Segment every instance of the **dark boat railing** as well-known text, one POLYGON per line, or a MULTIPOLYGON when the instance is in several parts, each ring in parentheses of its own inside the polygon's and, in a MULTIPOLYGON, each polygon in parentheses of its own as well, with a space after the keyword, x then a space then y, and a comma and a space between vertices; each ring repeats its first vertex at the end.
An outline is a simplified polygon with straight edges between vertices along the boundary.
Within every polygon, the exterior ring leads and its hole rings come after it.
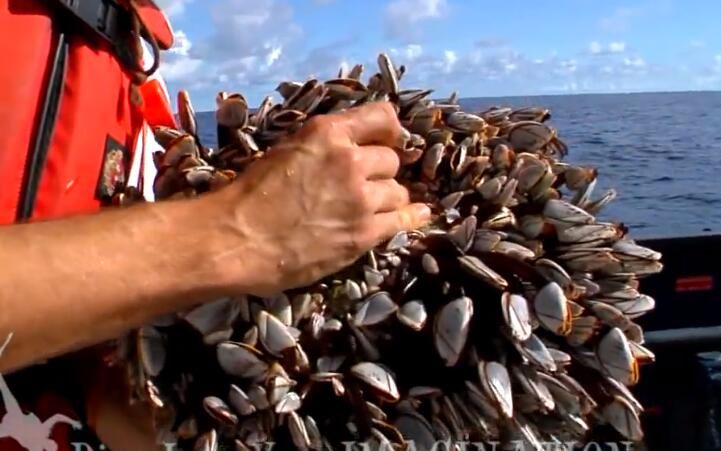
POLYGON ((646 449, 650 451, 721 451, 721 235, 700 236, 638 240, 641 244, 663 253, 664 268, 662 272, 641 281, 640 291, 653 297, 657 303, 654 310, 638 320, 645 332, 645 345, 656 354, 656 363, 642 367, 641 382, 633 391, 646 408, 642 418, 644 424, 646 449))
POLYGON ((649 346, 693 346, 699 350, 709 346, 718 350, 721 342, 721 234, 701 236, 640 240, 639 243, 662 253, 664 268, 662 272, 641 281, 641 291, 653 297, 657 302, 654 310, 640 319, 638 323, 644 327, 646 340, 649 346))

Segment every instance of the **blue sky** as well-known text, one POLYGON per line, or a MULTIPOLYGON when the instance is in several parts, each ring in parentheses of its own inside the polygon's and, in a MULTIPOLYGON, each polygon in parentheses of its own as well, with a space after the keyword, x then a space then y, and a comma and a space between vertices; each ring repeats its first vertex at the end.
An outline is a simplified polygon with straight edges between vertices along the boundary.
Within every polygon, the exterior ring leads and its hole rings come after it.
POLYGON ((198 110, 213 109, 216 91, 242 92, 254 106, 266 95, 273 95, 275 86, 283 80, 333 76, 341 65, 366 64, 365 78, 374 71, 377 53, 386 51, 396 63, 406 64, 408 72, 402 86, 435 88, 440 94, 458 90, 462 96, 489 96, 719 89, 721 85, 721 0, 518 0, 514 1, 464 0, 157 0, 169 16, 176 36, 175 48, 163 54, 161 70, 173 94, 182 88, 188 89, 198 110))

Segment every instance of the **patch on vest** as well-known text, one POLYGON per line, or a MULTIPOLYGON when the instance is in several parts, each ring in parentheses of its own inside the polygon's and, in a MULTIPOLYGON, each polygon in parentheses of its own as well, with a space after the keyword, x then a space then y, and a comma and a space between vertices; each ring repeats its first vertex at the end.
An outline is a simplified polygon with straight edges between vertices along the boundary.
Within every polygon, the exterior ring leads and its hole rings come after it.
POLYGON ((108 135, 106 142, 103 162, 96 192, 96 196, 101 200, 107 202, 111 201, 114 195, 123 191, 127 181, 127 163, 130 159, 128 149, 108 135))

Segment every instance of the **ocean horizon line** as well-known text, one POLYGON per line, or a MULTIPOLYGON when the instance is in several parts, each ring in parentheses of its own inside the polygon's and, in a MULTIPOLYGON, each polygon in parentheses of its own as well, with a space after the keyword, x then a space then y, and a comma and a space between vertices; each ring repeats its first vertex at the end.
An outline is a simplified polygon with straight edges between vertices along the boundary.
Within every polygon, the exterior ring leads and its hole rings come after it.
POLYGON ((592 91, 586 92, 572 92, 564 93, 560 92, 556 93, 532 94, 499 95, 485 96, 463 96, 459 99, 482 99, 505 98, 518 98, 541 97, 562 97, 585 96, 598 96, 633 95, 637 95, 641 94, 646 95, 671 94, 695 94, 712 93, 717 94, 721 93, 721 90, 710 90, 712 89, 696 90, 690 89, 688 90, 649 91, 638 91, 596 92, 592 91))
MULTIPOLYGON (((583 92, 561 93, 535 94, 496 95, 488 96, 460 96, 459 101, 465 101, 481 99, 522 99, 537 98, 560 97, 580 97, 603 96, 647 95, 699 94, 721 94, 721 90, 713 90, 709 89, 697 90, 690 89, 688 90, 648 91, 603 92, 583 92)), ((215 113, 215 110, 202 110, 197 113, 215 113)), ((433 99, 439 102, 445 98, 441 96, 433 99)))

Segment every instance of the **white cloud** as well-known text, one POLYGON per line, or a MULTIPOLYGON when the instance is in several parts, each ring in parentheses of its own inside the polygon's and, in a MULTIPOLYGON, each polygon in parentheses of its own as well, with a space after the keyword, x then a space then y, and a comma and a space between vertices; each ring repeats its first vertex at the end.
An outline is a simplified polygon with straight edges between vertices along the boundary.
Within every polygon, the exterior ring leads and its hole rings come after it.
POLYGON ((240 12, 233 15, 230 21, 235 25, 241 27, 256 27, 261 26, 265 23, 268 22, 271 17, 271 11, 267 9, 257 11, 240 12))
POLYGON ((386 31, 391 37, 407 41, 414 39, 417 35, 420 28, 419 23, 428 20, 438 18, 443 15, 447 7, 447 0, 394 0, 387 5, 385 12, 385 19, 386 31))
MULTIPOLYGON (((364 61, 356 61, 345 54, 343 52, 350 47, 353 41, 349 39, 343 40, 333 41, 323 46, 314 48, 297 58, 289 69, 289 75, 285 78, 304 79, 312 76, 324 78, 333 77, 337 75, 340 68, 347 70, 357 63, 366 63, 366 71, 370 71, 369 67, 371 63, 370 57, 375 55, 364 55, 364 61)), ((281 80, 274 76, 276 84, 281 80)), ((375 64, 375 58, 371 61, 375 64)))
POLYGON ((458 58, 455 52, 451 50, 445 50, 444 53, 444 59, 446 63, 450 66, 454 65, 458 59, 458 58))
POLYGON ((411 62, 417 60, 423 53, 423 46, 418 44, 410 44, 400 49, 392 48, 389 52, 391 56, 395 57, 399 57, 406 62, 411 62))
POLYGON ((202 67, 203 61, 198 59, 184 58, 176 60, 164 62, 162 66, 162 77, 168 82, 172 82, 185 83, 196 76, 199 69, 202 67))
POLYGON ((446 5, 446 0, 395 0, 388 5, 387 10, 388 14, 397 18, 404 17, 409 23, 413 23, 427 19, 440 16, 446 5))
MULTIPOLYGON (((294 19, 292 6, 283 0, 223 0, 208 6, 211 22, 210 33, 191 41, 183 30, 177 31, 175 47, 164 55, 162 73, 169 80, 171 89, 194 89, 205 93, 203 105, 213 105, 214 92, 221 89, 231 91, 253 92, 260 96, 274 88, 279 76, 291 73, 296 60, 303 32, 294 19)), ((248 101, 255 102, 261 100, 254 97, 248 101)))
MULTIPOLYGON (((556 52, 539 55, 528 55, 509 48, 494 50, 476 48, 464 51, 446 49, 437 51, 425 47, 422 56, 408 65, 402 84, 406 88, 421 87, 433 89, 442 97, 444 93, 458 90, 461 96, 480 96, 497 95, 635 91, 646 89, 668 89, 666 82, 675 74, 676 66, 662 66, 651 64, 640 55, 633 54, 625 55, 629 48, 624 44, 624 52, 604 59, 589 57, 587 53, 574 58, 556 52)), ((617 53, 622 45, 603 43, 603 51, 609 52, 612 46, 617 53)), ((721 53, 718 64, 721 75, 721 53)))
POLYGON ((406 47, 406 56, 409 60, 413 60, 418 58, 422 53, 424 48, 420 45, 416 44, 411 44, 406 47))
POLYGON ((166 81, 171 82, 187 83, 188 81, 193 79, 203 63, 202 59, 191 56, 191 52, 193 44, 187 34, 182 30, 178 30, 174 32, 174 46, 165 53, 161 55, 161 66, 160 70, 163 77, 166 81))
POLYGON ((705 41, 697 39, 691 39, 693 40, 689 41, 689 46, 692 48, 704 48, 706 45, 705 41))
POLYGON ((302 37, 302 30, 295 22, 293 16, 293 10, 290 4, 283 1, 271 0, 225 0, 213 4, 210 8, 213 32, 210 37, 202 41, 197 42, 196 49, 206 58, 215 61, 226 62, 230 59, 254 55, 259 56, 264 55, 268 46, 287 46, 302 37))
POLYGON ((624 57, 623 64, 626 66, 637 68, 642 68, 646 66, 646 62, 642 58, 638 57, 628 58, 629 57, 625 58, 624 57))
POLYGON ((618 41, 610 42, 607 46, 597 41, 592 41, 588 47, 588 52, 592 55, 602 55, 624 53, 626 50, 626 43, 622 41, 618 41))
POLYGON ((194 0, 156 0, 156 4, 169 16, 176 16, 182 14, 185 10, 186 4, 190 3, 194 0))
POLYGON ((559 67, 564 71, 570 74, 575 73, 578 69, 578 65, 576 61, 577 60, 571 59, 569 60, 563 60, 559 62, 559 67))
POLYGON ((624 52, 626 48, 626 44, 623 42, 617 41, 619 42, 611 42, 608 47, 609 52, 612 53, 622 53, 624 52))
POLYGON ((174 34, 174 40, 173 47, 167 51, 180 56, 188 56, 190 51, 192 47, 192 43, 185 32, 182 30, 177 30, 174 34))
POLYGON ((266 62, 266 66, 270 66, 280 58, 282 54, 283 47, 282 46, 278 46, 276 47, 271 47, 271 48, 265 59, 266 62))
MULTIPOLYGON (((552 51, 525 53, 513 48, 512 42, 488 38, 455 46, 454 41, 425 39, 398 30, 424 30, 433 21, 446 16, 448 0, 392 0, 386 4, 383 20, 395 39, 370 50, 360 42, 364 36, 361 29, 356 36, 350 28, 342 39, 328 40, 322 47, 308 47, 289 0, 218 0, 208 3, 210 22, 206 34, 188 34, 189 29, 177 30, 174 48, 165 53, 161 70, 175 92, 180 88, 190 89, 198 109, 214 108, 215 91, 222 90, 244 93, 252 105, 257 105, 265 94, 277 95, 272 91, 281 80, 304 80, 312 76, 323 79, 335 77, 340 67, 347 69, 360 62, 365 66, 363 80, 377 71, 376 52, 387 51, 397 65, 404 64, 408 69, 402 81, 403 88, 433 88, 441 96, 457 89, 462 96, 575 92, 603 92, 615 87, 619 89, 666 87, 663 83, 682 79, 678 65, 661 68, 641 55, 620 36, 601 33, 578 53, 552 51), (656 77, 660 70, 668 70, 667 75, 656 77)), ((721 54, 717 60, 707 59, 708 79, 721 80, 721 54)), ((313 2, 330 0, 309 0, 297 4, 313 9, 313 2)), ((691 80, 704 74, 691 72, 685 79, 691 80)), ((453 23, 442 23, 452 30, 453 23)))

